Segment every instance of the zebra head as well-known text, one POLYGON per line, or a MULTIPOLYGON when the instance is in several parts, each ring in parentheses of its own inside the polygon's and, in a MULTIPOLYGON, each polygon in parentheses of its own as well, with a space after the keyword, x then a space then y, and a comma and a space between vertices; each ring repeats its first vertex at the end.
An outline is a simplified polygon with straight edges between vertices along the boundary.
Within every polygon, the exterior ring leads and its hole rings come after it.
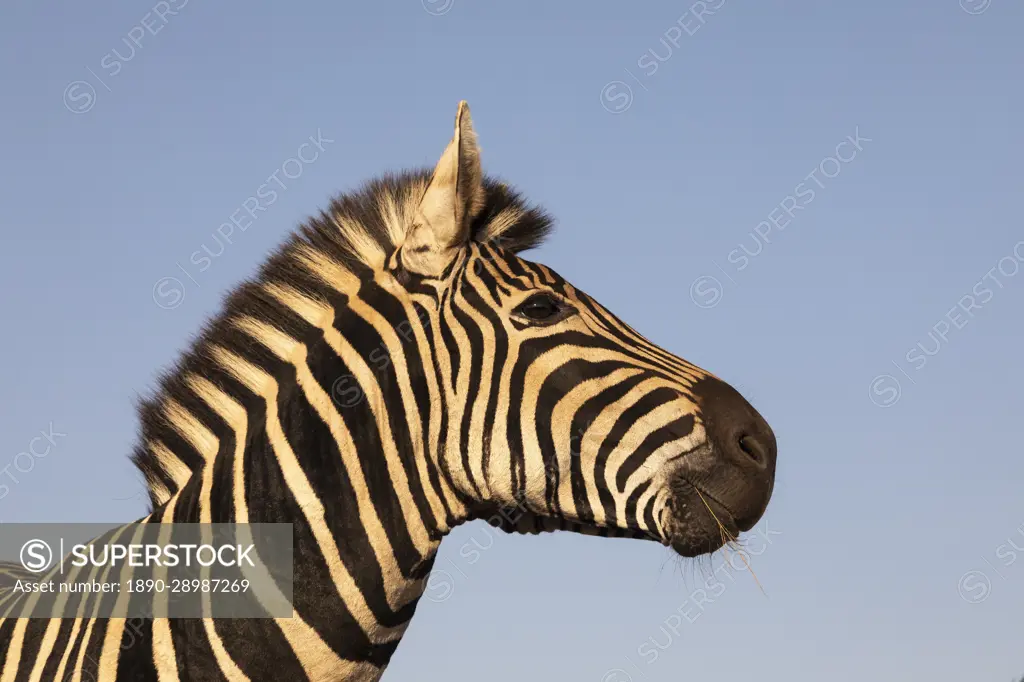
POLYGON ((549 222, 540 210, 525 207, 507 187, 484 176, 469 112, 463 101, 457 116, 454 136, 425 185, 418 206, 410 212, 404 240, 388 259, 387 268, 425 312, 440 375, 450 377, 443 391, 448 424, 437 457, 439 469, 466 502, 470 517, 489 517, 494 525, 522 532, 567 529, 592 534, 651 538, 670 546, 683 556, 693 556, 718 549, 728 538, 753 527, 765 510, 773 489, 777 440, 765 420, 737 391, 718 378, 650 342, 551 269, 516 255, 541 239, 549 222))

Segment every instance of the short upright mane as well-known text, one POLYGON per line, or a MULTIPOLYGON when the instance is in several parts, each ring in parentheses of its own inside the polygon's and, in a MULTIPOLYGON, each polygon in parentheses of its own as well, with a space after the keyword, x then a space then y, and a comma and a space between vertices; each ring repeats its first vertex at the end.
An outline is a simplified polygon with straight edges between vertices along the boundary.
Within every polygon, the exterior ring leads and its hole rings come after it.
MULTIPOLYGON (((189 376, 205 377, 216 383, 224 374, 210 355, 213 348, 251 348, 252 341, 231 322, 240 315, 262 319, 299 338, 296 322, 267 292, 264 285, 273 283, 287 286, 314 299, 323 299, 322 287, 301 262, 311 250, 361 278, 382 267, 403 238, 431 177, 432 168, 377 177, 355 192, 339 195, 331 201, 328 209, 304 223, 261 266, 256 277, 241 284, 227 296, 221 313, 208 323, 175 365, 161 376, 155 393, 140 403, 141 434, 131 458, 146 480, 153 507, 163 504, 179 489, 184 476, 201 469, 205 459, 188 455, 196 451, 197 433, 210 432, 202 417, 211 412, 187 382, 189 376), (189 471, 168 471, 166 452, 171 451, 189 471)), ((527 204, 520 194, 495 178, 485 177, 486 203, 471 225, 471 240, 481 243, 493 243, 516 253, 538 246, 550 231, 553 222, 542 209, 527 204)))

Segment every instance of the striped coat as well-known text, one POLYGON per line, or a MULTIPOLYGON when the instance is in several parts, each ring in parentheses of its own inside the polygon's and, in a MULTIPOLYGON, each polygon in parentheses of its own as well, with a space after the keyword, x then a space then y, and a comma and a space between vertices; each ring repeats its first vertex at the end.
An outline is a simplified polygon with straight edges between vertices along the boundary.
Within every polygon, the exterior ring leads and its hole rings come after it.
MULTIPOLYGON (((434 169, 385 177, 339 199, 301 228, 252 280, 241 286, 142 407, 142 435, 133 459, 147 480, 152 509, 145 522, 282 522, 294 524, 294 617, 253 619, 93 619, 88 601, 69 619, 0 620, 0 680, 374 680, 380 678, 416 609, 441 540, 455 525, 485 518, 506 530, 530 533, 560 529, 657 541, 688 557, 710 552, 755 523, 768 503, 774 480, 776 445, 771 429, 750 405, 726 383, 650 342, 550 269, 518 255, 541 242, 551 226, 548 216, 504 184, 484 175, 467 106, 461 103, 453 138, 434 169)), ((0 616, 21 598, 7 588, 0 597, 0 616)))

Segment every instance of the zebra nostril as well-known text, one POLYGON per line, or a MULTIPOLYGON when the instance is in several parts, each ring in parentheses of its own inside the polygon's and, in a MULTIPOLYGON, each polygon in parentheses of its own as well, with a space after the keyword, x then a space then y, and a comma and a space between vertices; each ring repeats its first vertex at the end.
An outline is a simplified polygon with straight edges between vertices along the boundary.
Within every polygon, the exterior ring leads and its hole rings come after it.
POLYGON ((767 465, 768 455, 767 449, 756 437, 749 435, 744 435, 740 437, 738 442, 740 450, 750 458, 758 467, 763 468, 767 465))

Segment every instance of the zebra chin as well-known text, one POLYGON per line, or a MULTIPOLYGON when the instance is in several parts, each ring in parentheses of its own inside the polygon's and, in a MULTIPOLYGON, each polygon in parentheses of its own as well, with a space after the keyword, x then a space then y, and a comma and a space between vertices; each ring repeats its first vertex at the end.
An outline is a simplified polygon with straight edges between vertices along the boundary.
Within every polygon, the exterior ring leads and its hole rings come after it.
MULTIPOLYGON (((750 477, 739 471, 729 472, 725 470, 712 475, 698 469, 690 462, 685 468, 673 475, 665 515, 662 542, 684 557, 692 557, 716 551, 729 541, 738 538, 741 533, 751 530, 764 514, 771 495, 773 484, 771 480, 750 477)), ((712 448, 706 446, 687 456, 694 460, 714 457, 712 448)))
POLYGON ((680 555, 686 557, 694 557, 716 551, 741 533, 753 527, 761 515, 750 516, 740 521, 728 506, 718 501, 714 495, 695 486, 685 479, 675 484, 668 505, 668 519, 665 525, 666 538, 662 541, 680 555))

